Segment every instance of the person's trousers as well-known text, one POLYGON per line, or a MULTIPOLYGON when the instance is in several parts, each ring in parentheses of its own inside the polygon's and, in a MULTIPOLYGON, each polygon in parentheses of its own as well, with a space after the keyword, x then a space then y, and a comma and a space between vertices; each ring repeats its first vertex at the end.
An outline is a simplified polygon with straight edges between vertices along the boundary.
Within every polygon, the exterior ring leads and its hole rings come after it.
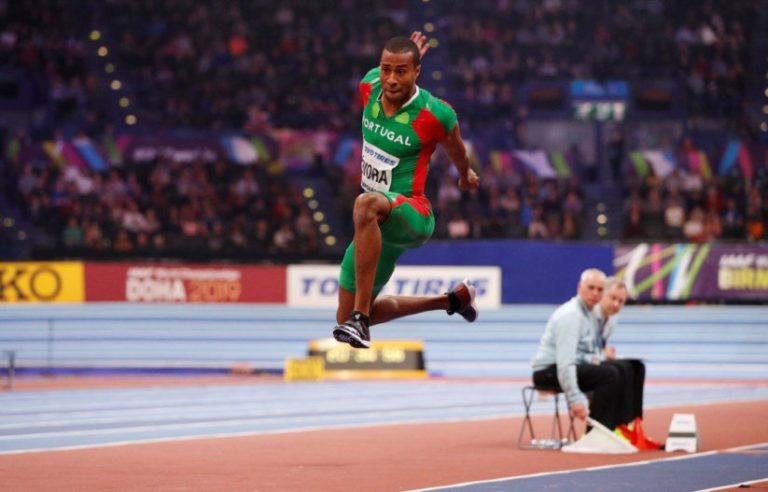
MULTIPOLYGON (((576 369, 579 389, 583 392, 593 392, 589 408, 590 417, 612 430, 618 425, 626 422, 621 420, 625 412, 622 408, 624 391, 622 375, 619 368, 613 364, 577 364, 576 369)), ((546 368, 533 373, 533 381, 535 386, 554 387, 560 387, 557 375, 557 369, 554 364, 546 368)))
POLYGON ((643 399, 645 376, 645 365, 641 360, 635 359, 618 359, 603 362, 602 365, 610 365, 615 367, 619 370, 620 376, 623 381, 622 386, 622 402, 618 410, 617 420, 619 424, 628 424, 638 417, 642 419, 643 413, 643 399))

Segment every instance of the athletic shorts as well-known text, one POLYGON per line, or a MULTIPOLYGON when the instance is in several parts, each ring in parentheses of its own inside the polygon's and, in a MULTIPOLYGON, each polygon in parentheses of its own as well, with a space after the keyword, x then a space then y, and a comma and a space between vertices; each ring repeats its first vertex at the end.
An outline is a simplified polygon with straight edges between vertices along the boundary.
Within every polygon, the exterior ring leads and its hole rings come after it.
MULTIPOLYGON (((435 220, 429 201, 424 196, 408 198, 398 193, 380 191, 389 201, 392 207, 389 217, 379 226, 382 234, 382 248, 374 281, 373 296, 377 295, 392 276, 397 261, 404 251, 423 245, 431 236, 434 230, 435 220)), ((340 287, 355 293, 354 243, 348 246, 342 261, 339 281, 340 287)))

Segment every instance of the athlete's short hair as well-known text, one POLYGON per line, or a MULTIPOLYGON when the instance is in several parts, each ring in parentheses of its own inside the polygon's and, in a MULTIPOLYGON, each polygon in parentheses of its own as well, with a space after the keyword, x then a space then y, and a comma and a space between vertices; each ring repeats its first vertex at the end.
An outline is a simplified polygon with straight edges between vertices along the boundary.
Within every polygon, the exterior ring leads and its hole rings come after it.
POLYGON ((414 64, 417 68, 420 64, 420 51, 416 43, 409 38, 404 36, 400 36, 389 39, 384 46, 384 50, 394 53, 406 53, 411 52, 413 55, 414 64))

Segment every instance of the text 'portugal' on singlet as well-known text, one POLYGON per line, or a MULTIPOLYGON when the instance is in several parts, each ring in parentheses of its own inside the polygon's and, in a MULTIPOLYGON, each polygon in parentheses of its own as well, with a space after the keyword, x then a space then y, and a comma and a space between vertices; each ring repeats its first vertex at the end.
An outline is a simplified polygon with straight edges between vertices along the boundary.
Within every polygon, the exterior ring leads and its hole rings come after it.
POLYGON ((392 116, 385 116, 380 99, 381 94, 380 67, 369 71, 360 83, 359 90, 363 106, 362 127, 363 142, 362 153, 362 174, 361 185, 365 191, 392 191, 409 197, 423 196, 431 156, 439 142, 453 130, 457 120, 455 111, 445 102, 417 86, 415 94, 392 116))

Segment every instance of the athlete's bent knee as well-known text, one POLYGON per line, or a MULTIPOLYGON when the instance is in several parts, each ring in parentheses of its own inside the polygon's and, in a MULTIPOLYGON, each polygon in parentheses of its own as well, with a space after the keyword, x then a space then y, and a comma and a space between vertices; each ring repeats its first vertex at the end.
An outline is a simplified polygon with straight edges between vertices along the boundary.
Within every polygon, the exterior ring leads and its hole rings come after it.
POLYGON ((366 223, 375 220, 381 222, 386 216, 389 211, 389 204, 387 199, 381 194, 374 192, 367 192, 358 196, 355 200, 353 212, 353 219, 355 224, 366 223))

